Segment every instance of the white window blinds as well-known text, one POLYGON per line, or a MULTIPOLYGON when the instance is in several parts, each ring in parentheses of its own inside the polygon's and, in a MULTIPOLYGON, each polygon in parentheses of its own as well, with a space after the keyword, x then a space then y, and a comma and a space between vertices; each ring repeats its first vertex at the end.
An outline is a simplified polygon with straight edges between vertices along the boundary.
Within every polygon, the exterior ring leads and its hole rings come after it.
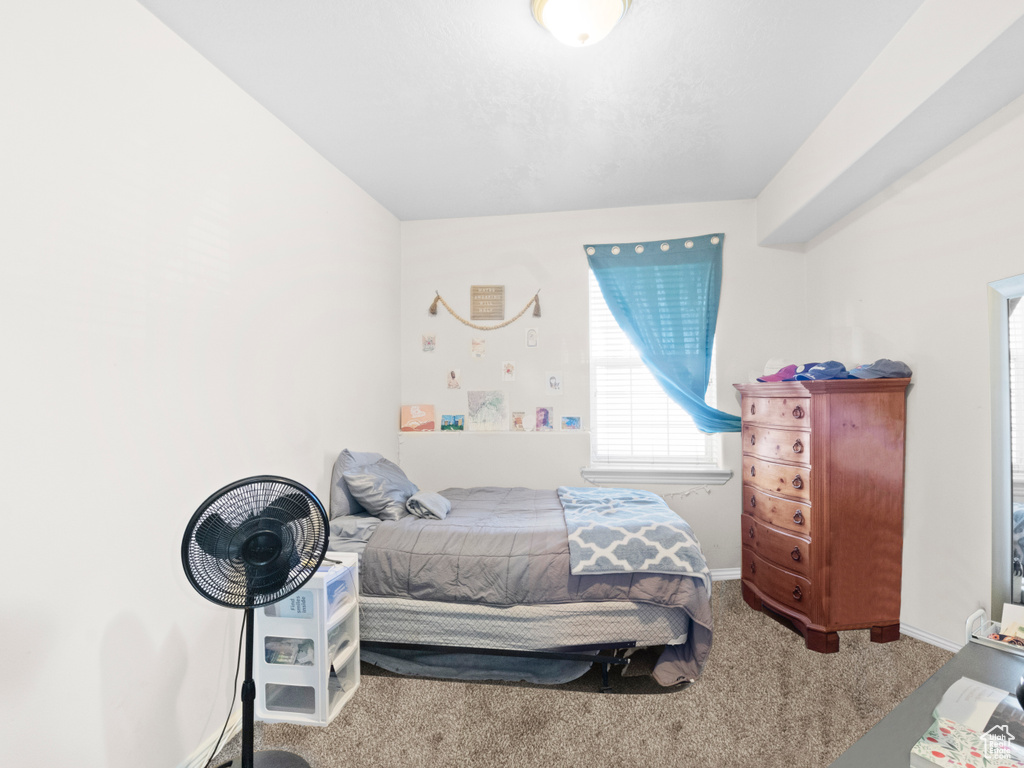
MULTIPOLYGON (((591 395, 591 465, 658 467, 718 466, 718 441, 714 436, 700 432, 689 415, 668 397, 644 364, 608 309, 592 271, 589 276, 589 304, 591 395)), ((708 405, 715 406, 715 360, 713 354, 711 381, 708 388, 708 405)))

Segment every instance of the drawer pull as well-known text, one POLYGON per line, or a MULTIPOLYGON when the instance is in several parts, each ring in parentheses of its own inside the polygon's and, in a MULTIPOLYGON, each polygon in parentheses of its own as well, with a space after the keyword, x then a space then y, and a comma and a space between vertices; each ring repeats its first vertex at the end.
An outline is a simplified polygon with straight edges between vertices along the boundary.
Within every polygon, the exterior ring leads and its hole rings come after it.
POLYGON ((755 415, 756 411, 756 405, 755 403, 751 403, 750 408, 750 413, 751 415, 755 415))
POLYGON ((753 446, 756 444, 756 438, 754 434, 750 434, 750 445, 753 446))
POLYGON ((794 600, 798 601, 802 601, 802 590, 798 584, 794 589, 792 593, 794 600))
POLYGON ((754 538, 755 532, 754 527, 752 526, 751 525, 748 531, 748 534, 750 538, 754 538))
POLYGON ((752 561, 750 564, 750 569, 751 573, 756 573, 756 562, 752 561))
POLYGON ((756 507, 756 496, 752 495, 750 499, 750 505, 752 508, 756 507))
POLYGON ((751 465, 750 472, 751 477, 757 476, 756 475, 756 467, 752 466, 751 465))
POLYGON ((794 561, 801 561, 801 554, 798 546, 795 546, 791 553, 791 556, 794 561))
POLYGON ((796 475, 792 482, 792 486, 796 489, 803 489, 803 481, 800 475, 796 475))
POLYGON ((797 510, 793 516, 793 522, 799 525, 803 525, 804 521, 804 518, 801 510, 797 510))
POLYGON ((798 440, 793 444, 792 449, 794 453, 799 454, 803 452, 803 446, 802 441, 798 440))
POLYGON ((792 414, 795 419, 801 419, 804 417, 805 413, 802 407, 798 405, 793 409, 792 414))

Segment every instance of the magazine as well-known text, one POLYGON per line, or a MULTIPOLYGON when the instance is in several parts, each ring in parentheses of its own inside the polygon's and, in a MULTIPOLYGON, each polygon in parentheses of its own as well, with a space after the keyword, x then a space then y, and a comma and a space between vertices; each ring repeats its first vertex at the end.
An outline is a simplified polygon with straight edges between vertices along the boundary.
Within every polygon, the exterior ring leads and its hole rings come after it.
POLYGON ((945 693, 934 712, 935 721, 912 749, 910 763, 911 767, 928 768, 935 766, 959 766, 1024 768, 1024 712, 1015 695, 1001 689, 964 677, 955 682, 945 693))

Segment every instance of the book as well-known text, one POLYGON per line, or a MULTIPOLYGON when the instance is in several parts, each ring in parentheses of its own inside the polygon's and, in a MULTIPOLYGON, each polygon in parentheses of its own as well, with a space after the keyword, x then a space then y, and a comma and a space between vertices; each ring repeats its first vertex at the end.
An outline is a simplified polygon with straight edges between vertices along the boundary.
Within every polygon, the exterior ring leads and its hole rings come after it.
POLYGON ((401 431, 435 431, 434 414, 434 405, 421 404, 419 405, 405 405, 401 406, 400 426, 401 431))
POLYGON ((932 768, 936 766, 986 768, 1024 768, 1024 712, 1015 695, 964 676, 949 687, 934 711, 935 721, 912 748, 910 758, 911 768, 932 768))

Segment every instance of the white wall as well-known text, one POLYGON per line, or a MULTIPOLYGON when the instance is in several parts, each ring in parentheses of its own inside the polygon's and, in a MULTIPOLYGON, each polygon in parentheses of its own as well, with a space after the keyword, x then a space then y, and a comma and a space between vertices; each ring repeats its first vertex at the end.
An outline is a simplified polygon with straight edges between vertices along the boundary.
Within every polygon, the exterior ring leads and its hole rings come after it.
MULTIPOLYGON (((402 402, 433 403, 440 413, 464 413, 467 389, 504 389, 509 393, 512 409, 532 411, 538 405, 554 404, 556 415, 580 415, 589 429, 588 308, 588 267, 582 246, 587 243, 630 242, 724 233, 723 280, 718 329, 718 405, 724 410, 738 414, 738 399, 732 385, 760 373, 769 357, 804 358, 802 338, 806 336, 803 256, 756 247, 753 200, 499 217, 408 222, 402 223, 402 402), (468 316, 470 285, 498 284, 506 286, 506 318, 517 312, 539 288, 543 317, 526 316, 502 330, 481 332, 465 327, 440 307, 435 318, 427 312, 437 290, 463 316, 468 316), (554 370, 564 374, 564 394, 552 398, 545 392, 546 372, 554 370), (448 368, 461 368, 463 390, 448 391, 444 382, 448 368), (502 383, 499 366, 505 360, 517 362, 516 382, 502 383), (486 338, 486 357, 478 359, 470 356, 470 339, 475 336, 486 338), (539 346, 531 350, 525 346, 526 328, 538 328, 539 346), (436 351, 422 352, 422 334, 436 333, 436 351)), ((555 433, 403 433, 399 460, 411 479, 425 489, 489 484, 552 488, 559 484, 584 485, 578 471, 589 461, 589 434, 555 433)), ((723 436, 724 463, 737 474, 728 484, 681 496, 695 489, 684 486, 654 486, 696 529, 712 569, 739 566, 740 450, 737 434, 723 436)))
POLYGON ((0 91, 4 144, 0 159, 0 327, 4 328, 0 465, 3 469, 3 668, 0 698, 0 754, 6 765, 176 766, 220 727, 227 713, 241 612, 216 607, 191 590, 182 571, 178 549, 187 521, 206 496, 230 481, 256 473, 278 473, 306 483, 326 501, 332 457, 348 444, 398 457, 393 420, 399 406, 398 299, 400 232, 398 221, 298 139, 134 1, 78 2, 6 3, 0 13, 0 91))
POLYGON ((905 360, 915 372, 908 398, 902 621, 954 641, 962 637, 963 620, 979 606, 988 607, 991 576, 991 527, 990 375, 987 283, 1024 271, 1024 101, 1019 99, 812 243, 808 251, 808 306, 816 331, 815 348, 842 360, 869 361, 882 357, 905 360))

